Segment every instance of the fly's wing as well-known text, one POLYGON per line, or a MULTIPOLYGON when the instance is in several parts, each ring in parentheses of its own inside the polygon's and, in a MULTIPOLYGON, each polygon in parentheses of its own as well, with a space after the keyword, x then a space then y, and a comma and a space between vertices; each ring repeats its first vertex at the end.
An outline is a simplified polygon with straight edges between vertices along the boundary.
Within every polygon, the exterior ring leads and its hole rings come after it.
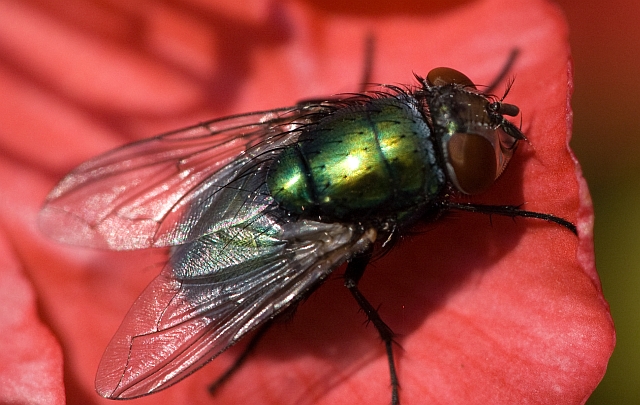
MULTIPOLYGON (((308 114, 322 113, 320 105, 311 110, 307 106, 281 112, 265 124, 255 123, 257 115, 249 115, 249 123, 220 130, 217 134, 235 142, 241 130, 241 150, 251 142, 256 142, 228 164, 219 163, 222 141, 214 141, 209 129, 199 138, 184 131, 176 133, 179 143, 186 141, 194 150, 158 145, 168 141, 162 137, 127 147, 82 166, 55 190, 48 206, 64 211, 62 215, 83 215, 85 208, 94 221, 81 241, 90 241, 93 245, 121 248, 174 245, 169 263, 136 301, 106 350, 96 377, 96 390, 107 398, 133 398, 165 388, 185 377, 218 355, 254 328, 275 316, 300 299, 344 261, 367 248, 375 238, 375 233, 347 224, 331 224, 293 219, 278 207, 266 185, 268 169, 281 150, 297 139, 300 125, 318 118, 308 114), (106 195, 93 204, 90 199, 97 193, 106 195), (140 172, 144 180, 125 181, 140 172), (184 163, 193 169, 181 176, 184 163), (256 128, 249 136, 241 127, 256 128), (151 147, 152 154, 140 154, 151 147), (168 154, 161 164, 156 160, 168 154), (207 149, 197 142, 211 145, 207 149), (127 165, 120 164, 124 155, 127 165)), ((86 215, 80 217, 83 227, 89 224, 86 215)), ((242 122, 247 116, 230 119, 242 122)))
POLYGON ((117 250, 123 250, 176 245, 197 237, 183 221, 184 210, 191 210, 191 223, 197 220, 193 202, 206 193, 225 187, 226 183, 257 157, 293 142, 297 137, 296 129, 314 119, 314 115, 322 112, 328 106, 315 104, 233 116, 212 121, 131 144, 107 153, 82 164, 66 176, 50 194, 40 214, 39 225, 45 233, 64 243, 117 250))
POLYGON ((134 398, 166 388, 187 376, 217 356, 249 332, 300 299, 344 261, 367 248, 376 237, 373 231, 358 233, 353 226, 305 221, 282 223, 276 212, 260 214, 248 221, 201 237, 176 249, 170 262, 135 302, 107 349, 100 363, 96 379, 96 389, 104 397, 115 399, 134 398))

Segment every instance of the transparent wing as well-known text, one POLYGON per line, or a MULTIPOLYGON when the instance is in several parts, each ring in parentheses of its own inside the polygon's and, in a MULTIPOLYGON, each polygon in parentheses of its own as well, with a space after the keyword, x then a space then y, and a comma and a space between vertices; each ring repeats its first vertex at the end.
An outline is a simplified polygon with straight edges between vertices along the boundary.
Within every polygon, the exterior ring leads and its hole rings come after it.
MULTIPOLYGON (((185 377, 215 357, 251 330, 276 315, 295 302, 345 260, 368 247, 376 237, 373 231, 364 232, 354 225, 324 223, 293 219, 279 208, 268 191, 265 178, 272 160, 278 153, 279 141, 287 145, 289 135, 283 133, 282 139, 248 149, 246 162, 239 164, 237 158, 197 184, 193 191, 182 193, 189 201, 162 234, 165 241, 186 241, 173 248, 170 260, 161 273, 146 289, 134 304, 105 352, 96 377, 96 388, 101 395, 110 398, 131 398, 147 394, 166 387, 185 377)), ((164 229, 166 219, 153 232, 164 229)))
POLYGON ((82 164, 66 176, 49 195, 39 217, 40 228, 50 236, 65 243, 118 250, 177 245, 197 236, 183 220, 184 211, 190 210, 190 225, 197 221, 196 216, 205 211, 196 209, 196 202, 206 193, 211 203, 211 191, 222 188, 256 158, 294 141, 298 134, 296 129, 314 119, 314 115, 328 108, 326 104, 308 104, 292 107, 233 116, 208 122, 131 144, 107 153, 82 164))
POLYGON ((364 250, 375 238, 373 231, 359 233, 351 226, 304 221, 284 223, 275 215, 265 213, 248 222, 204 236, 177 249, 171 261, 135 302, 107 349, 101 361, 96 378, 96 389, 104 397, 116 399, 134 398, 166 388, 187 376, 214 358, 259 325, 270 319, 304 296, 336 267, 353 255, 364 250))

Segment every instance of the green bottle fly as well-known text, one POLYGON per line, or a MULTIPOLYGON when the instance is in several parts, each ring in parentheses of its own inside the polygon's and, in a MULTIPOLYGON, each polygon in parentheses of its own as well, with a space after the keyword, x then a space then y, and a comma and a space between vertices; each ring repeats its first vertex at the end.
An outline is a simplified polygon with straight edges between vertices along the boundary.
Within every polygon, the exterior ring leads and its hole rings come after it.
POLYGON ((297 143, 284 150, 270 169, 267 179, 267 185, 274 199, 286 210, 299 215, 320 215, 339 220, 358 220, 380 215, 398 215, 421 208, 432 196, 436 196, 445 183, 445 175, 437 163, 431 132, 415 99, 389 97, 371 100, 338 111, 309 126, 300 136, 297 143))
POLYGON ((481 91, 463 74, 451 68, 435 68, 415 86, 382 86, 380 90, 217 119, 124 146, 80 165, 63 179, 48 197, 40 215, 40 229, 61 242, 106 249, 127 250, 155 247, 170 247, 170 257, 162 271, 136 301, 105 351, 95 379, 97 393, 109 399, 127 399, 148 395, 173 385, 255 331, 243 354, 217 382, 222 382, 236 369, 275 318, 292 313, 296 306, 345 262, 344 284, 384 342, 389 366, 391 404, 399 404, 399 383, 393 351, 395 336, 357 286, 375 252, 390 248, 395 239, 419 221, 433 221, 448 211, 466 211, 515 217, 529 217, 557 223, 576 233, 576 227, 562 218, 509 206, 482 205, 456 201, 458 195, 484 193, 502 173, 524 134, 504 116, 517 116, 519 109, 490 94, 493 85, 481 91))

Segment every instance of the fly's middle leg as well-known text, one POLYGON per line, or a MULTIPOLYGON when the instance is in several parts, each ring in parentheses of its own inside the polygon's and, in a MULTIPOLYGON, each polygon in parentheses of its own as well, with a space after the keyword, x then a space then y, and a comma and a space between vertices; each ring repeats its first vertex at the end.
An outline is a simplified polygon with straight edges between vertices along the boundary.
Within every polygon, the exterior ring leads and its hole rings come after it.
POLYGON ((399 405, 399 400, 398 391, 399 385, 393 353, 394 334, 390 327, 382 320, 377 311, 363 295, 358 287, 358 283, 364 272, 368 264, 371 257, 371 252, 367 252, 355 257, 349 261, 344 277, 345 281, 345 285, 349 290, 365 314, 369 322, 373 324, 377 330, 382 340, 385 345, 389 366, 392 393, 391 402, 392 405, 399 405))

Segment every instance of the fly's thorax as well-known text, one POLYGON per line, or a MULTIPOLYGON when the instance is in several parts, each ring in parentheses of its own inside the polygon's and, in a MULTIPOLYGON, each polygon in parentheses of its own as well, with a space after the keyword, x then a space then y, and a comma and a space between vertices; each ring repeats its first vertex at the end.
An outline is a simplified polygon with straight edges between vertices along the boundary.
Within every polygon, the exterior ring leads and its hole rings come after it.
POLYGON ((440 191, 445 181, 444 174, 437 164, 431 131, 414 98, 407 95, 400 95, 370 100, 342 108, 318 121, 304 130, 296 143, 286 148, 271 166, 267 179, 267 184, 271 194, 282 208, 299 215, 318 215, 333 219, 358 220, 373 216, 409 215, 414 210, 418 210, 440 191))
MULTIPOLYGON (((448 177, 456 188, 466 194, 477 194, 486 191, 501 174, 514 152, 519 139, 524 139, 524 135, 500 114, 501 102, 493 102, 485 95, 471 88, 457 84, 448 84, 428 89, 427 103, 438 145, 444 158, 448 177)), ((518 113, 517 107, 507 104, 503 104, 509 113, 518 113)))

